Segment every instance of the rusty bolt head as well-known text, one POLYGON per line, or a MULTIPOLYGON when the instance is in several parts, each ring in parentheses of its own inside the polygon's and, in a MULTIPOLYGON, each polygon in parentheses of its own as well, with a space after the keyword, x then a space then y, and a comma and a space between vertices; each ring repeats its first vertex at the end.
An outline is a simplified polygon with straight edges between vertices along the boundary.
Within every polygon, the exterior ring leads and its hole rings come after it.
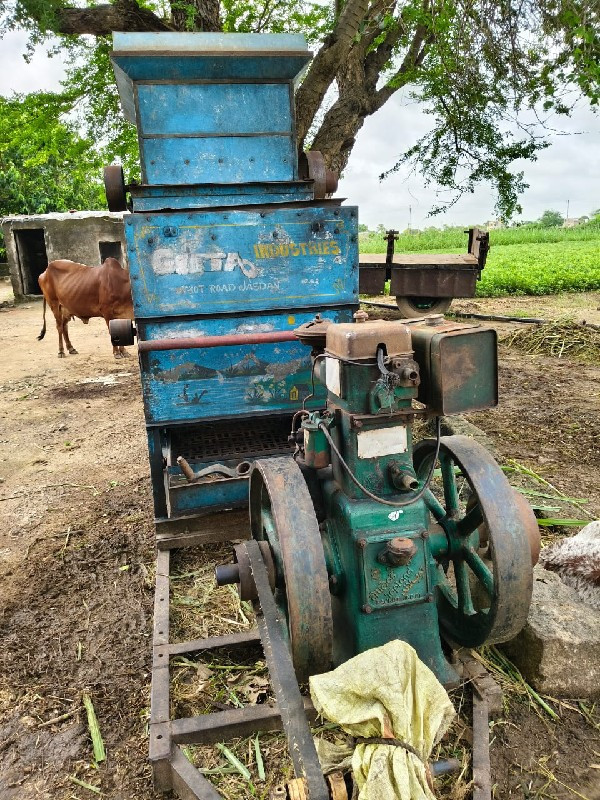
POLYGON ((364 606, 363 604, 362 611, 366 614, 371 614, 373 610, 371 606, 367 604, 365 604, 364 606))
POLYGON ((365 549, 367 545, 367 540, 363 538, 362 538, 358 540, 357 544, 360 549, 365 549))
POLYGON ((410 561, 417 551, 417 548, 413 540, 405 537, 397 537, 387 542, 386 547, 386 558, 389 563, 396 566, 401 565, 405 565, 410 561))
POLYGON ((356 323, 360 323, 365 322, 368 320, 368 313, 362 310, 359 310, 353 314, 353 317, 356 323))
POLYGON ((425 540, 429 538, 429 532, 427 531, 423 531, 421 534, 421 538, 425 540))

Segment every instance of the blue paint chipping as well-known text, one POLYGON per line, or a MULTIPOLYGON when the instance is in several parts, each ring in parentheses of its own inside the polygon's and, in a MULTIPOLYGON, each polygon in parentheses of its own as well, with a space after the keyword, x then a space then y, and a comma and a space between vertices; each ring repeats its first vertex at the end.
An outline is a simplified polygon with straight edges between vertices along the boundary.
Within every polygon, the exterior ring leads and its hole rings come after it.
MULTIPOLYGON (((289 331, 312 319, 317 312, 336 321, 349 321, 358 305, 358 217, 356 208, 342 206, 339 201, 315 199, 313 182, 299 176, 294 114, 294 88, 311 55, 300 35, 212 34, 115 34, 112 59, 125 115, 138 126, 143 183, 132 187, 133 212, 125 218, 127 250, 139 341, 289 331)), ((230 466, 261 454, 261 441, 252 442, 252 431, 264 430, 264 419, 278 420, 279 437, 270 444, 272 455, 288 451, 287 422, 311 393, 311 362, 309 349, 295 341, 273 344, 241 344, 213 348, 151 351, 139 356, 156 516, 163 521, 246 504, 247 482, 245 478, 221 478, 187 485, 175 461, 180 449, 185 451, 186 431, 201 443, 213 425, 225 424, 245 435, 230 439, 227 452, 206 454, 198 447, 188 455, 193 468, 226 460, 230 466), (176 440, 178 452, 170 450, 176 440)), ((324 398, 319 392, 308 400, 308 408, 323 406, 324 398)))

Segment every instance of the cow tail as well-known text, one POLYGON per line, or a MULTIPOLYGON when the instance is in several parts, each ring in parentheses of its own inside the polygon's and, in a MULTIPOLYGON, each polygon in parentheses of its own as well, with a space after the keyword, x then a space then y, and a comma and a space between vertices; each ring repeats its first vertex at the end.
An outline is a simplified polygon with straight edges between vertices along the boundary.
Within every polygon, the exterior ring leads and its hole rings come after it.
POLYGON ((44 337, 46 333, 46 299, 44 296, 43 305, 43 325, 40 333, 37 338, 38 341, 42 340, 44 337))

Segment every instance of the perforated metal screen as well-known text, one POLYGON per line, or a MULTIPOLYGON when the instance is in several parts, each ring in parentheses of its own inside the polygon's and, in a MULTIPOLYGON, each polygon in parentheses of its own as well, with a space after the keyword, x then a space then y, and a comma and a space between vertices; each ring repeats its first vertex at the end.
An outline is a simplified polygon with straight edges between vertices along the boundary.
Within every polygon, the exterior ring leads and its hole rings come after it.
POLYGON ((289 454, 291 450, 287 440, 291 427, 291 417, 282 418, 261 418, 207 422, 174 430, 172 436, 172 451, 175 457, 181 455, 189 461, 202 461, 257 457, 266 455, 289 454))

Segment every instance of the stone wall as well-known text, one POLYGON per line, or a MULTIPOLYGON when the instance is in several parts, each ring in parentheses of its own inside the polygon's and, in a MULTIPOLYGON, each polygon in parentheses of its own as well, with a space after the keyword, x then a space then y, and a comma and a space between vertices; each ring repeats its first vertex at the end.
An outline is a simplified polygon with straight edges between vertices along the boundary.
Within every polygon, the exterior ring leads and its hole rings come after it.
POLYGON ((100 243, 119 242, 121 246, 121 262, 125 267, 126 251, 124 236, 123 214, 104 212, 73 212, 75 213, 11 217, 2 220, 2 229, 4 236, 10 274, 15 298, 20 299, 30 294, 40 294, 37 284, 37 275, 41 270, 30 266, 18 243, 19 231, 28 231, 43 230, 45 249, 48 262, 57 259, 68 259, 93 266, 101 264, 100 243))

